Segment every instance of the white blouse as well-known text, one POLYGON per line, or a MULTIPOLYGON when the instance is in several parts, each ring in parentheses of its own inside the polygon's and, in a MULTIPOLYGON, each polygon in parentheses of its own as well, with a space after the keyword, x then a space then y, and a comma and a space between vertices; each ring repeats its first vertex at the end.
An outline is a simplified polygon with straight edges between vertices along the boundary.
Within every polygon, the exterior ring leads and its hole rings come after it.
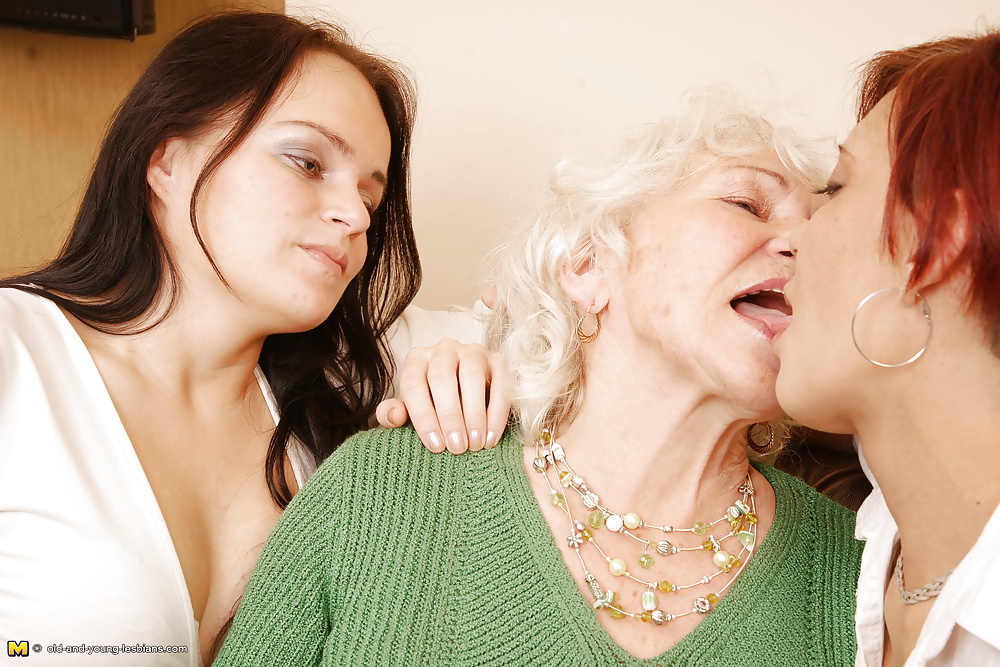
MULTIPOLYGON (((1000 569, 997 565, 997 555, 1000 551, 1000 508, 997 508, 972 549, 955 569, 933 604, 913 650, 904 667, 1000 667, 1000 569)), ((858 511, 856 537, 865 541, 858 587, 856 625, 858 648, 855 667, 881 667, 883 663, 884 639, 884 599, 887 585, 896 586, 891 580, 894 565, 892 558, 899 531, 876 484, 872 493, 858 511)))
MULTIPOLYGON (((13 289, 0 289, 0 642, 27 642, 32 664, 201 665, 198 630, 180 563, 155 497, 91 355, 62 311, 49 300, 13 289), (111 646, 120 652, 115 658, 100 652, 111 646), (123 646, 138 652, 121 656, 123 646)), ((288 451, 300 487, 315 468, 299 445, 288 451)), ((270 390, 259 370, 256 376, 275 420, 278 416, 270 390)), ((475 336, 479 329, 467 314, 463 319, 475 336)), ((403 321, 396 331, 410 337, 409 324, 403 321)), ((433 333, 415 336, 434 342, 433 333)))

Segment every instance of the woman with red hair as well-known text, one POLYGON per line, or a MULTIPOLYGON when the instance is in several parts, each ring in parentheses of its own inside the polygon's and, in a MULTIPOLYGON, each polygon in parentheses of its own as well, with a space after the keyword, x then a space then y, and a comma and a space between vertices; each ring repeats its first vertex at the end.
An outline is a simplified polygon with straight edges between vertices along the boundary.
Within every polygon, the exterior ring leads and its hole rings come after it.
POLYGON ((857 536, 866 541, 858 590, 858 665, 1000 665, 999 576, 994 561, 1000 546, 1000 436, 1000 57, 1000 30, 972 37, 950 38, 877 55, 864 70, 857 125, 842 147, 840 160, 823 192, 831 198, 791 240, 797 272, 784 293, 794 309, 794 321, 774 347, 782 360, 776 393, 786 412, 808 426, 826 431, 857 434, 876 487, 857 515, 857 536))

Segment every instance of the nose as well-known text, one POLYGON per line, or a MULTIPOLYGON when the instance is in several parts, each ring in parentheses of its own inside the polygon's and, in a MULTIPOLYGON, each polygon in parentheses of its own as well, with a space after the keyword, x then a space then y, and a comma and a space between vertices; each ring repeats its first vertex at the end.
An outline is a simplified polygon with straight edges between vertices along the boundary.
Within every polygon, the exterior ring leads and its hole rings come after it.
POLYGON ((789 216, 773 222, 769 225, 772 235, 766 245, 768 252, 772 254, 790 258, 794 258, 797 246, 794 241, 799 231, 807 220, 800 216, 789 216))
POLYGON ((788 238, 789 249, 793 257, 797 255, 801 235, 805 225, 800 225, 794 229, 788 238))
POLYGON ((344 226, 349 236, 354 236, 363 233, 367 230, 370 224, 370 214, 365 197, 358 189, 355 183, 341 182, 343 183, 332 183, 324 190, 321 215, 323 220, 344 226))

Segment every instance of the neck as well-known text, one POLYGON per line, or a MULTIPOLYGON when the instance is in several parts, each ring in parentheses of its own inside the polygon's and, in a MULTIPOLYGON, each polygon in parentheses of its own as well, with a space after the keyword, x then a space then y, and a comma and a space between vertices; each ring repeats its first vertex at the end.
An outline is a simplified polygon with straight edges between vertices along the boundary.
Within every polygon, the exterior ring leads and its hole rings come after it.
POLYGON ((74 323, 94 357, 138 375, 165 395, 174 396, 198 411, 218 411, 226 406, 243 405, 256 386, 254 372, 266 334, 258 333, 248 335, 248 328, 231 309, 206 307, 196 303, 182 292, 173 308, 158 325, 143 333, 124 335, 106 335, 78 323, 74 323))
POLYGON ((734 419, 724 404, 712 398, 676 389, 654 393, 633 378, 627 391, 616 390, 607 383, 589 381, 585 400, 574 420, 556 430, 556 439, 564 446, 569 463, 610 506, 628 508, 650 518, 680 525, 724 511, 733 501, 736 490, 749 472, 742 434, 748 421, 734 419))
POLYGON ((1000 488, 996 483, 996 461, 1000 453, 1000 412, 996 408, 996 396, 1000 394, 1000 362, 986 349, 984 354, 973 354, 977 359, 930 360, 910 375, 899 374, 891 387, 881 386, 880 400, 867 402, 877 409, 863 415, 854 423, 869 465, 897 525, 906 566, 905 579, 914 586, 933 580, 954 568, 971 549, 1000 500, 1000 488))

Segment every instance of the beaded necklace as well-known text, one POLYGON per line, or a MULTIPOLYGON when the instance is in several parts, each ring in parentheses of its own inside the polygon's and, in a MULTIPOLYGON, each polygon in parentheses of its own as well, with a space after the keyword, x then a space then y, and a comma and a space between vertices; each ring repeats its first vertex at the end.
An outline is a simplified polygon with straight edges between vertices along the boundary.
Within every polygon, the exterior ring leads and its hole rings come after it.
POLYGON ((570 527, 567 543, 574 551, 583 570, 585 581, 594 598, 593 608, 598 611, 605 610, 614 618, 629 617, 659 625, 694 613, 705 614, 710 612, 721 594, 731 585, 742 571, 755 545, 757 519, 752 482, 748 474, 737 490, 743 499, 735 501, 722 517, 710 522, 699 521, 686 528, 646 523, 637 513, 617 513, 601 504, 599 496, 590 489, 585 480, 569 466, 562 446, 553 440, 550 431, 545 429, 535 441, 534 470, 543 475, 550 490, 550 501, 568 516, 570 527), (637 562, 646 570, 655 562, 650 550, 665 558, 683 551, 710 551, 716 570, 692 583, 677 585, 666 580, 650 581, 633 574, 623 559, 609 556, 595 539, 595 531, 603 528, 628 536, 645 547, 637 562), (630 579, 646 587, 641 600, 643 610, 639 612, 626 611, 616 601, 616 591, 602 587, 596 575, 588 569, 581 547, 589 543, 604 558, 611 575, 630 579), (729 573, 733 576, 714 592, 695 599, 692 608, 679 613, 667 613, 660 609, 656 591, 664 594, 709 584, 718 577, 729 573), (640 529, 668 534, 685 533, 709 537, 696 547, 680 547, 665 539, 647 539, 636 534, 640 529), (564 493, 558 487, 575 490, 590 513, 586 525, 574 517, 564 493), (731 531, 720 539, 708 532, 723 521, 728 522, 731 531), (722 541, 733 538, 742 547, 735 556, 722 548, 722 541))

